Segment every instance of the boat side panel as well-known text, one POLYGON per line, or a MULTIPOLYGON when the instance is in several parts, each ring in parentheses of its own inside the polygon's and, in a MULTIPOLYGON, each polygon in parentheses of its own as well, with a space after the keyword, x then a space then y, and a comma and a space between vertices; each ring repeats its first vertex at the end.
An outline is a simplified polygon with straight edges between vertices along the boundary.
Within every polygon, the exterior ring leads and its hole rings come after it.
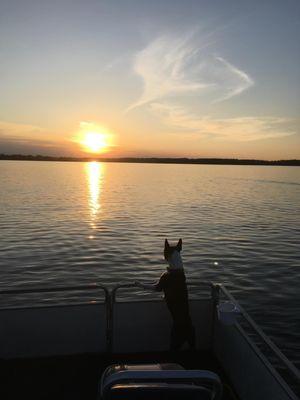
MULTIPOLYGON (((117 353, 130 352, 141 352, 164 351, 169 350, 170 338, 170 333, 172 325, 172 321, 165 302, 161 301, 144 301, 146 302, 118 303, 114 303, 113 328, 113 351, 117 353)), ((211 342, 212 316, 212 311, 213 307, 211 299, 190 300, 190 307, 192 319, 196 330, 197 348, 203 350, 209 349, 211 342)))
POLYGON ((293 393, 287 386, 282 379, 271 366, 259 350, 238 324, 231 326, 227 326, 216 320, 214 340, 214 351, 217 358, 227 373, 229 378, 234 386, 236 391, 242 400, 264 400, 268 399, 277 400, 286 400, 297 399, 293 393))
POLYGON ((106 306, 103 304, 91 305, 63 306, 59 307, 18 309, 0 311, 0 358, 13 358, 34 357, 94 352, 106 352, 106 306))

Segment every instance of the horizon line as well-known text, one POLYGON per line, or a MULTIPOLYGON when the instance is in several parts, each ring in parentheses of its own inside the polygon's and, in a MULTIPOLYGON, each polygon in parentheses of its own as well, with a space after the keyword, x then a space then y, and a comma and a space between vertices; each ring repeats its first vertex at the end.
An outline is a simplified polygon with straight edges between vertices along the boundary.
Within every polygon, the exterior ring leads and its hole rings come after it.
POLYGON ((220 164, 255 165, 273 165, 300 166, 300 159, 289 159, 267 160, 248 158, 233 158, 211 157, 158 157, 154 156, 148 157, 109 157, 89 156, 83 157, 61 156, 50 156, 38 154, 36 155, 10 154, 0 153, 0 160, 31 161, 47 161, 76 162, 101 162, 148 163, 180 164, 220 164))

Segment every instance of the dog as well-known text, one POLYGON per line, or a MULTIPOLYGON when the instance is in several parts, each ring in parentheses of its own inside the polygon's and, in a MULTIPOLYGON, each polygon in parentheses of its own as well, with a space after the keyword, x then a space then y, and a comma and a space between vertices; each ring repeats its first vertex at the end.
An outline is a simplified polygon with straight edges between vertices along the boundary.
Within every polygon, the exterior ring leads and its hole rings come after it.
POLYGON ((182 259, 180 253, 182 249, 182 239, 179 240, 176 246, 171 246, 166 238, 164 246, 164 258, 168 264, 167 271, 162 274, 158 282, 153 285, 147 285, 139 282, 135 282, 137 286, 147 290, 163 291, 165 300, 173 320, 173 324, 171 332, 170 345, 170 350, 174 351, 178 350, 187 342, 193 350, 195 347, 195 330, 192 324, 189 308, 188 293, 182 259))

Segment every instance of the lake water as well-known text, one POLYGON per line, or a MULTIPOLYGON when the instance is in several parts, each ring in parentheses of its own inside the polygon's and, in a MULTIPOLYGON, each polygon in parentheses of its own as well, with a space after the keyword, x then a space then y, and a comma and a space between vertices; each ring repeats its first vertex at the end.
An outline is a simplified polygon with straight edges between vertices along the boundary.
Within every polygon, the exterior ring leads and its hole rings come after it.
MULTIPOLYGON (((0 289, 34 286, 75 285, 96 282, 107 285, 136 280, 155 281, 164 270, 163 249, 164 238, 168 238, 172 244, 179 238, 183 239, 183 259, 188 280, 209 280, 225 283, 250 314, 286 355, 299 366, 300 304, 299 280, 300 276, 300 167, 138 164, 106 163, 67 163, 43 162, 0 161, 0 289)), ((12 297, 2 301, 14 306, 20 299, 12 297)), ((30 299, 21 298, 22 304, 30 299)), ((39 300, 51 301, 50 297, 39 300)))

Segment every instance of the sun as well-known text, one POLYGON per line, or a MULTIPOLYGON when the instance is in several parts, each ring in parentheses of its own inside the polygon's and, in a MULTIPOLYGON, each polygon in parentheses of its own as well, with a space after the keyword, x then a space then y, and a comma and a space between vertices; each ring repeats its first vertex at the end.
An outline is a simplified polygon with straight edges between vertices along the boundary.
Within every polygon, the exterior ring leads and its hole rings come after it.
POLYGON ((100 153, 105 152, 106 149, 107 151, 108 145, 106 136, 104 133, 92 132, 86 132, 83 137, 82 144, 87 151, 93 153, 100 153))
POLYGON ((80 145, 85 152, 89 153, 98 154, 105 153, 112 149, 113 145, 113 137, 112 133, 105 128, 99 125, 92 122, 80 122, 80 128, 74 140, 76 142, 80 145))

